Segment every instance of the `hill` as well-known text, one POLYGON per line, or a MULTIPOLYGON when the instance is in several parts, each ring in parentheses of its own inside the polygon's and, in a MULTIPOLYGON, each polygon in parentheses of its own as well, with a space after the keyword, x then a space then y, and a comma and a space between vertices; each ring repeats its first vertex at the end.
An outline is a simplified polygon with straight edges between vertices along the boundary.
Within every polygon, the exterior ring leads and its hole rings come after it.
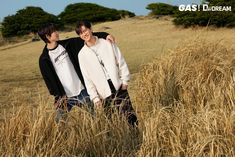
MULTIPOLYGON (((229 47, 234 47, 234 29, 227 29, 223 28, 219 29, 193 28, 187 29, 177 28, 171 24, 171 20, 159 20, 142 18, 126 19, 117 21, 101 23, 94 26, 94 31, 104 31, 108 32, 116 37, 117 43, 121 49, 128 63, 131 73, 135 73, 139 71, 140 65, 150 62, 153 58, 168 52, 167 50, 181 44, 182 41, 188 40, 199 37, 203 37, 209 40, 222 40, 223 43, 229 47)), ((6 93, 10 93, 11 89, 22 88, 27 91, 32 91, 27 88, 35 88, 34 83, 40 83, 40 86, 44 86, 42 82, 38 67, 38 58, 45 43, 41 42, 30 42, 21 46, 14 47, 15 45, 4 47, 0 47, 1 58, 0 59, 1 64, 0 71, 1 99, 1 104, 6 104, 6 97, 8 97, 6 93)), ((61 39, 78 36, 73 32, 66 33, 61 33, 60 37, 61 39)))

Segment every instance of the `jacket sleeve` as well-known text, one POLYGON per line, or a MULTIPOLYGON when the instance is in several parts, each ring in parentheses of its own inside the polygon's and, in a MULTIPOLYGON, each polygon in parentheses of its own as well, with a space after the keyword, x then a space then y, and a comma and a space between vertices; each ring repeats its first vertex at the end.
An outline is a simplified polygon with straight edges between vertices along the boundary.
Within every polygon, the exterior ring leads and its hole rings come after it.
POLYGON ((92 34, 96 36, 99 38, 101 38, 106 39, 106 38, 109 34, 105 32, 96 32, 92 34))
POLYGON ((130 80, 130 73, 126 62, 120 51, 120 49, 118 48, 116 44, 112 44, 113 51, 115 56, 117 66, 118 66, 120 78, 122 81, 122 83, 127 85, 129 80, 130 80))
POLYGON ((49 78, 48 70, 47 72, 45 65, 46 67, 46 64, 40 57, 39 61, 39 65, 42 76, 46 85, 48 89, 50 94, 55 96, 55 94, 53 92, 51 84, 52 84, 49 78))
POLYGON ((87 65, 86 64, 83 60, 80 55, 78 56, 81 70, 84 80, 87 91, 90 96, 90 99, 95 103, 99 101, 100 101, 100 99, 97 91, 95 86, 91 80, 89 76, 88 70, 86 68, 87 65))

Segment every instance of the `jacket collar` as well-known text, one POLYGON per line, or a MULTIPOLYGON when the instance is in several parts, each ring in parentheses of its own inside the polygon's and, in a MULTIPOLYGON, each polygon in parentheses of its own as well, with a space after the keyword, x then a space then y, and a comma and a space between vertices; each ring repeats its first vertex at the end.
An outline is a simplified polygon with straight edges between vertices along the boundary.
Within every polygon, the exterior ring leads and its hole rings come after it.
MULTIPOLYGON (((98 44, 99 42, 99 40, 97 36, 93 36, 95 37, 95 44, 93 46, 94 46, 98 44)), ((84 43, 85 47, 89 48, 92 47, 92 46, 88 46, 84 40, 84 43)))

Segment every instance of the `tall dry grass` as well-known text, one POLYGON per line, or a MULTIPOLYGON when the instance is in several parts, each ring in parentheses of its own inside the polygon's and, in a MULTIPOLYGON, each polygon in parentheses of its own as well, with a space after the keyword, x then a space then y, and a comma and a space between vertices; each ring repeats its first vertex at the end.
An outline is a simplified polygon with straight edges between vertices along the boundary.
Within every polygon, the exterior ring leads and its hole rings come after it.
POLYGON ((6 116, 0 120, 0 156, 20 156, 24 157, 39 156, 97 156, 99 157, 110 156, 166 157, 225 157, 235 157, 235 61, 234 50, 229 49, 218 43, 211 43, 203 40, 186 43, 175 49, 167 56, 157 59, 143 67, 141 71, 137 76, 133 102, 137 108, 139 121, 139 132, 129 128, 128 124, 116 113, 113 115, 112 120, 108 120, 102 113, 97 115, 95 118, 83 109, 75 108, 68 115, 68 122, 56 125, 54 121, 54 111, 48 98, 40 97, 36 100, 38 107, 30 107, 28 101, 23 99, 15 106, 22 106, 14 111, 10 117, 6 116))
POLYGON ((196 156, 211 157, 228 156, 230 157, 235 156, 235 57, 234 50, 228 49, 219 43, 212 43, 201 40, 197 41, 192 41, 177 48, 171 52, 169 56, 156 59, 144 67, 137 80, 138 88, 136 95, 136 101, 140 107, 148 111, 148 116, 144 123, 145 127, 143 135, 143 143, 139 152, 139 156, 185 156, 189 157, 196 156))
POLYGON ((89 156, 93 157, 114 156, 133 156, 140 145, 138 130, 134 129, 128 125, 124 118, 120 117, 117 113, 114 113, 111 119, 107 119, 102 112, 94 117, 84 109, 73 108, 73 111, 68 114, 68 118, 65 123, 63 121, 57 125, 54 120, 55 115, 53 109, 46 106, 48 105, 45 100, 41 100, 38 109, 23 105, 19 110, 15 112, 11 118, 7 118, 1 121, 0 132, 0 156, 5 156, 40 157, 51 156, 49 157, 68 156, 89 156))

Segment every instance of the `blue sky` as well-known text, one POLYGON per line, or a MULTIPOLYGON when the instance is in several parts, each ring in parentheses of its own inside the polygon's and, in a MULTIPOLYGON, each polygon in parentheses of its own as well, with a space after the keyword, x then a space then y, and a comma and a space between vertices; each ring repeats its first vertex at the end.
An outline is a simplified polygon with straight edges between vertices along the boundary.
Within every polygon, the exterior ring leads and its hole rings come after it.
POLYGON ((107 7, 111 8, 128 10, 135 13, 137 15, 147 15, 149 11, 149 10, 145 9, 146 6, 151 3, 161 2, 166 3, 173 5, 188 4, 196 3, 198 4, 202 1, 200 0, 2 0, 5 2, 1 2, 0 11, 0 21, 3 21, 4 16, 13 15, 17 13, 15 12, 26 7, 27 6, 36 6, 40 7, 45 11, 52 14, 57 15, 63 11, 65 7, 69 4, 83 2, 94 3, 107 7))

